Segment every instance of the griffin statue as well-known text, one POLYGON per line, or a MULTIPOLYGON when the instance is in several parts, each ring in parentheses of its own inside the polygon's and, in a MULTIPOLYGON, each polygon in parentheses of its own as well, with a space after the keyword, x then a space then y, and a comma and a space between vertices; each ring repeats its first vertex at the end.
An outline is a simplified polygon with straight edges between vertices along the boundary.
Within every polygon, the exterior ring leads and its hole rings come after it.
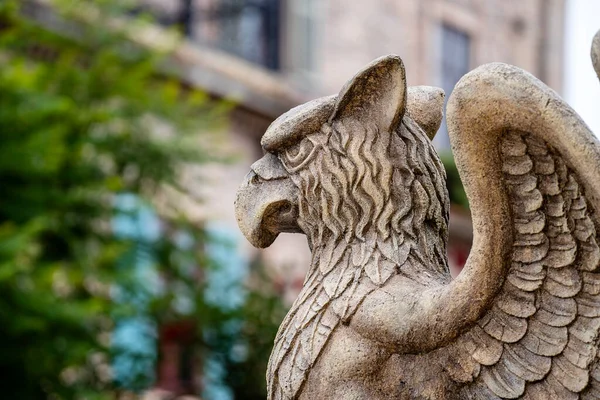
MULTIPOLYGON (((306 234, 313 258, 301 292, 281 324, 267 370, 268 399, 600 399, 600 251, 597 243, 600 224, 600 144, 577 114, 553 91, 529 74, 513 66, 495 63, 482 66, 463 77, 454 90, 447 107, 448 128, 456 161, 470 202, 474 231, 474 243, 464 270, 454 281, 450 277, 446 255, 449 199, 445 184, 445 171, 431 143, 442 117, 443 91, 429 87, 407 87, 403 64, 398 56, 385 56, 369 64, 344 86, 338 95, 317 99, 291 110, 274 121, 261 140, 266 155, 254 164, 237 194, 236 213, 240 229, 255 247, 268 247, 282 231, 306 234)), ((592 53, 600 73, 600 38, 596 39, 592 53)))

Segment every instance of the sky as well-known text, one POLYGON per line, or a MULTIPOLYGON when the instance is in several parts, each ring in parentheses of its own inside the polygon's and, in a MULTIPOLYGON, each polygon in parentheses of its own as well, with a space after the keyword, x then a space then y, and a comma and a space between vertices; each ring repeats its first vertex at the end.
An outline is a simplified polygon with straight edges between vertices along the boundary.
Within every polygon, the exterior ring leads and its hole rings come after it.
POLYGON ((596 135, 600 138, 600 83, 592 67, 590 56, 591 41, 594 35, 600 28, 600 0, 567 0, 566 19, 564 73, 564 98, 578 113, 596 135))

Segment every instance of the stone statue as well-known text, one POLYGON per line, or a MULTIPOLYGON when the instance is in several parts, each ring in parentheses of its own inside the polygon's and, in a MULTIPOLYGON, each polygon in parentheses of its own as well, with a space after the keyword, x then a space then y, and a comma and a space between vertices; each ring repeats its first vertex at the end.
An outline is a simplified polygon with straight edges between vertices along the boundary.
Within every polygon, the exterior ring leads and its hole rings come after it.
POLYGON ((600 399, 600 359, 598 355, 600 322, 600 251, 597 243, 600 220, 600 144, 573 110, 554 92, 527 72, 505 64, 489 64, 470 72, 458 83, 448 104, 447 117, 453 151, 470 203, 474 228, 474 245, 463 272, 453 281, 448 270, 446 253, 449 200, 445 184, 445 171, 431 143, 442 116, 443 92, 431 87, 407 87, 403 64, 398 56, 386 56, 369 64, 344 86, 338 95, 315 100, 290 110, 271 125, 261 140, 266 155, 254 164, 238 192, 236 215, 243 234, 257 247, 268 247, 281 231, 306 234, 313 258, 302 291, 279 328, 267 370, 268 399, 600 399))

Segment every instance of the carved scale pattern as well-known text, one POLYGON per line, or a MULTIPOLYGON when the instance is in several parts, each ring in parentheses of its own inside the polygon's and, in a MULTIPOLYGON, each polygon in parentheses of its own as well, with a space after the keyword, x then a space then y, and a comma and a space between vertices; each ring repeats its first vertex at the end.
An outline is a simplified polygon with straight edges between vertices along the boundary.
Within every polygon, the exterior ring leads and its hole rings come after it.
POLYGON ((514 239, 508 275, 491 309, 478 323, 450 346, 451 362, 446 363, 445 368, 454 382, 464 384, 460 398, 481 399, 600 399, 600 369, 593 366, 597 361, 597 339, 600 326, 600 275, 598 271, 600 256, 592 214, 576 176, 565 164, 558 153, 537 137, 519 132, 507 132, 501 143, 504 175, 512 208, 514 227, 514 239))
POLYGON ((268 368, 274 374, 275 382, 269 382, 268 398, 274 400, 296 398, 307 378, 309 369, 313 366, 335 328, 352 315, 365 297, 376 288, 364 272, 362 267, 353 265, 349 260, 353 250, 347 248, 339 262, 347 268, 335 270, 324 277, 318 269, 308 276, 303 289, 279 329, 268 368), (324 283, 328 278, 341 283, 332 287, 324 283), (293 332, 293 334, 281 334, 284 332, 293 332))

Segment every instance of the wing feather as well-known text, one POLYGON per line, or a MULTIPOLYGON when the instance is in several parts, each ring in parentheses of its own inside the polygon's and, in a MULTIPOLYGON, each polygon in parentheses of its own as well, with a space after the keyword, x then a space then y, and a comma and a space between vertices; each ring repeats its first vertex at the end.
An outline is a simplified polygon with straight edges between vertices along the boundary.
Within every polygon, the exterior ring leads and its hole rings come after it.
MULTIPOLYGON (((557 105, 553 112, 564 113, 567 106, 547 92, 534 78, 515 68, 495 65, 482 72, 486 83, 507 79, 524 86, 523 93, 503 92, 505 104, 512 101, 523 109, 513 108, 515 116, 500 109, 493 118, 506 119, 496 127, 497 140, 482 140, 480 144, 470 142, 468 151, 455 146, 459 168, 464 163, 467 176, 466 187, 477 186, 478 196, 484 196, 487 188, 476 179, 487 179, 487 186, 493 184, 494 170, 483 166, 479 173, 485 178, 476 178, 472 169, 486 158, 474 159, 484 148, 498 152, 498 169, 505 200, 508 209, 506 213, 512 227, 512 239, 504 280, 488 309, 476 323, 447 348, 458 364, 448 370, 450 378, 462 384, 463 398, 508 399, 559 399, 600 398, 600 360, 597 355, 600 324, 600 249, 597 244, 598 214, 600 210, 600 182, 593 183, 591 171, 600 171, 600 146, 588 134, 584 125, 573 115, 565 116, 574 132, 555 128, 568 137, 558 138, 550 127, 544 128, 528 120, 541 100, 532 96, 539 90, 550 98, 545 104, 557 105), (574 156, 575 152, 586 153, 588 165, 574 156)), ((468 119, 453 114, 479 105, 476 100, 463 104, 460 99, 454 101, 456 110, 449 111, 451 137, 460 144, 466 143, 459 128, 466 126, 468 119), (452 127, 453 117, 459 121, 452 127)), ((478 77, 466 78, 461 91, 472 97, 468 83, 479 85, 478 77)), ((493 243, 487 239, 474 250, 483 256, 493 243)), ((492 205, 478 199, 474 213, 487 209, 491 212, 492 205)), ((473 118, 482 118, 478 111, 468 111, 473 118)), ((540 109, 541 118, 549 118, 544 109, 540 109)), ((490 120, 476 120, 471 123, 490 123, 490 120)), ((475 237, 477 241, 480 227, 475 226, 475 237)), ((477 260, 486 260, 478 255, 477 260)))
POLYGON ((479 324, 487 334, 504 343, 512 343, 517 341, 523 337, 527 331, 527 322, 524 318, 515 317, 506 313, 496 306, 485 315, 479 322, 479 324))
POLYGON ((500 362, 491 367, 485 367, 480 375, 482 380, 493 393, 500 398, 509 399, 513 399, 517 398, 523 394, 525 389, 525 380, 514 373, 507 368, 503 358, 500 362))

